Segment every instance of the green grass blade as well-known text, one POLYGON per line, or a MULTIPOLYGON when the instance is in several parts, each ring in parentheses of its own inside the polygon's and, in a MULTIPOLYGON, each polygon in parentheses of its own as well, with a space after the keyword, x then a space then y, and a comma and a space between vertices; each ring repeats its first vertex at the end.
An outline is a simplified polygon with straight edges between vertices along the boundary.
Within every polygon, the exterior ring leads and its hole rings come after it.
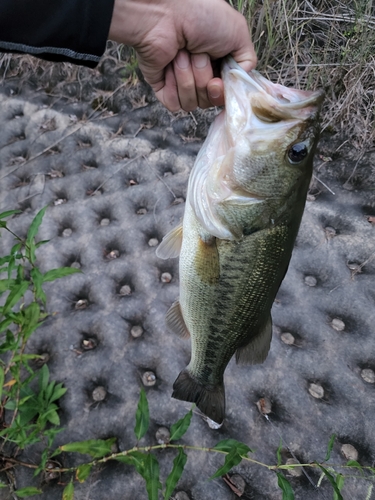
POLYGON ((37 234, 37 233, 42 222, 43 217, 47 208, 47 206, 46 206, 40 210, 35 217, 32 222, 29 228, 27 235, 26 244, 29 245, 34 239, 37 234))
POLYGON ((90 440, 71 443, 66 444, 59 447, 59 451, 72 452, 77 452, 83 454, 87 454, 95 458, 101 458, 111 453, 112 453, 112 447, 116 440, 116 438, 111 438, 106 440, 90 440))
POLYGON ((47 364, 44 364, 42 368, 40 369, 39 374, 39 390, 41 391, 45 391, 48 385, 49 377, 49 370, 47 364))
POLYGON ((136 413, 136 422, 134 430, 137 440, 139 440, 144 436, 148 429, 150 420, 149 415, 149 408, 145 390, 142 388, 140 392, 140 396, 136 413))
POLYGON ((164 496, 164 500, 168 500, 172 494, 178 482, 181 477, 187 460, 187 456, 182 448, 179 448, 178 454, 175 458, 173 462, 173 467, 166 481, 166 490, 164 496))
POLYGON ((282 449, 282 440, 280 437, 280 441, 279 446, 276 452, 277 460, 277 464, 279 467, 282 463, 282 457, 281 453, 282 449))
POLYGON ((362 467, 357 461, 353 460, 349 460, 346 464, 346 466, 356 468, 360 471, 361 475, 365 475, 363 473, 362 467))
POLYGON ((342 496, 339 488, 334 477, 328 470, 318 463, 316 463, 319 468, 320 468, 327 478, 331 484, 333 488, 336 495, 336 496, 335 500, 344 500, 342 496))
POLYGON ((289 482, 282 473, 277 472, 278 484, 279 487, 282 491, 282 500, 293 500, 295 499, 293 490, 289 482))
POLYGON ((45 293, 42 288, 43 278, 43 276, 41 272, 40 272, 38 268, 33 268, 30 273, 35 289, 35 294, 36 298, 39 298, 45 305, 46 303, 46 297, 45 293))
POLYGON ((144 462, 144 469, 142 475, 146 482, 146 488, 148 495, 149 500, 158 500, 158 493, 162 486, 159 479, 159 464, 157 459, 155 455, 151 454, 146 455, 144 462))
POLYGON ((92 464, 82 464, 77 468, 76 475, 77 480, 81 483, 82 483, 86 480, 90 473, 91 472, 92 464))
POLYGON ((73 482, 71 482, 64 488, 62 496, 62 500, 73 500, 74 496, 74 487, 73 482))
MULTIPOLYGON (((341 492, 342 488, 343 488, 344 484, 345 477, 341 474, 338 474, 336 477, 336 484, 339 491, 341 492)), ((338 496, 337 496, 336 492, 334 492, 334 496, 333 498, 334 500, 338 500, 338 496)))
POLYGON ((242 461, 242 457, 239 454, 236 448, 237 447, 233 447, 230 452, 226 455, 224 465, 217 470, 214 475, 209 478, 212 479, 223 476, 224 475, 230 471, 233 467, 237 465, 242 461))
POLYGON ((328 461, 330 458, 334 443, 336 438, 336 434, 333 434, 330 439, 328 444, 326 456, 324 460, 324 461, 328 461))
POLYGON ((2 367, 0 365, 0 402, 1 400, 2 393, 4 381, 4 371, 2 367))
POLYGON ((42 280, 44 282, 48 282, 56 280, 56 279, 78 273, 82 273, 83 272, 79 269, 68 267, 62 267, 60 268, 53 269, 49 271, 48 271, 43 275, 42 280))
POLYGON ((227 439, 221 441, 215 445, 213 449, 216 450, 222 451, 229 452, 234 448, 235 448, 238 454, 242 456, 247 456, 248 452, 253 452, 247 445, 238 441, 234 439, 227 439))
POLYGON ((27 290, 29 286, 29 282, 27 281, 22 281, 22 282, 18 284, 13 286, 8 296, 3 309, 3 315, 6 315, 25 293, 27 290))
POLYGON ((170 441, 174 440, 178 440, 185 434, 189 427, 191 422, 192 414, 192 408, 186 415, 171 426, 170 433, 170 441))
POLYGON ((19 210, 9 210, 11 211, 6 211, 1 213, 0 215, 0 219, 2 219, 8 217, 12 215, 21 213, 21 211, 19 210))
POLYGON ((39 489, 34 487, 27 487, 14 491, 15 495, 19 498, 26 498, 31 496, 38 495, 42 493, 42 490, 39 489))

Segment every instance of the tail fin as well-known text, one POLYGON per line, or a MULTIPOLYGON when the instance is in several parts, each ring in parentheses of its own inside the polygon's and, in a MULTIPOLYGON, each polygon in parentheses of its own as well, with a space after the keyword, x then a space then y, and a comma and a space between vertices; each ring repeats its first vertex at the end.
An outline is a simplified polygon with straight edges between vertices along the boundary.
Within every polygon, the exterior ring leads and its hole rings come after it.
POLYGON ((184 401, 196 403, 197 407, 208 417, 215 422, 219 424, 223 422, 225 414, 225 391, 223 383, 218 385, 205 387, 194 379, 194 378, 186 368, 180 373, 173 386, 173 390, 172 397, 184 401))

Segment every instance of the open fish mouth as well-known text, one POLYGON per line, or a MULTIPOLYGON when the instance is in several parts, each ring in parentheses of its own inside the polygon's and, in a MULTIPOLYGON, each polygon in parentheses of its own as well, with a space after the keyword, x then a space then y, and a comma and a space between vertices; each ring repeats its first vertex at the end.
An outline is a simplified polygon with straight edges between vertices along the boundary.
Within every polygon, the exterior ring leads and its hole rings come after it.
POLYGON ((322 90, 312 91, 305 91, 297 89, 292 89, 279 84, 274 84, 262 76, 258 71, 252 70, 247 74, 231 56, 227 56, 223 61, 222 72, 224 83, 226 102, 226 107, 230 106, 231 96, 235 93, 241 92, 241 96, 235 101, 242 102, 245 95, 250 99, 252 112, 261 120, 269 123, 287 120, 305 120, 315 116, 320 107, 324 97, 324 93, 322 90))

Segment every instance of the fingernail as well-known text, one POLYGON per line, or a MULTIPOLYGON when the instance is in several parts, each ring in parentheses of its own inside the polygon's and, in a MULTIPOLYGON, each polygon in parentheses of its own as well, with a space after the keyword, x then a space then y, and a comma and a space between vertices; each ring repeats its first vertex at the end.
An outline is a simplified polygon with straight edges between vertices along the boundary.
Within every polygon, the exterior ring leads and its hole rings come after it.
POLYGON ((221 88, 218 86, 212 86, 211 88, 210 86, 209 93, 210 97, 215 99, 220 97, 221 93, 221 88))
POLYGON ((190 61, 189 55, 184 51, 180 51, 177 56, 176 58, 176 62, 177 66, 181 69, 186 69, 189 67, 190 61))
POLYGON ((197 54, 192 57, 192 59, 193 63, 196 68, 199 69, 206 67, 209 61, 207 54, 197 54))

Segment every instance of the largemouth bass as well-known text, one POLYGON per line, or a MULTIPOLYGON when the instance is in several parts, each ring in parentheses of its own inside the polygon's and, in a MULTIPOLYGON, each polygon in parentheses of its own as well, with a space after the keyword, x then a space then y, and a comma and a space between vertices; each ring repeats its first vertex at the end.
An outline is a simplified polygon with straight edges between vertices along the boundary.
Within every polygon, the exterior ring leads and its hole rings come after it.
POLYGON ((168 312, 166 318, 167 326, 182 337, 191 337, 191 361, 174 382, 172 397, 195 403, 200 410, 219 425, 225 417, 225 393, 223 379, 225 368, 234 354, 238 363, 262 363, 268 355, 272 334, 271 307, 288 267, 301 219, 312 172, 313 155, 318 139, 318 116, 323 97, 323 91, 302 91, 271 83, 254 70, 248 74, 229 56, 224 60, 222 71, 225 95, 225 109, 216 118, 198 155, 190 176, 183 224, 166 235, 157 250, 157 255, 162 258, 171 258, 180 255, 180 296, 168 312))

